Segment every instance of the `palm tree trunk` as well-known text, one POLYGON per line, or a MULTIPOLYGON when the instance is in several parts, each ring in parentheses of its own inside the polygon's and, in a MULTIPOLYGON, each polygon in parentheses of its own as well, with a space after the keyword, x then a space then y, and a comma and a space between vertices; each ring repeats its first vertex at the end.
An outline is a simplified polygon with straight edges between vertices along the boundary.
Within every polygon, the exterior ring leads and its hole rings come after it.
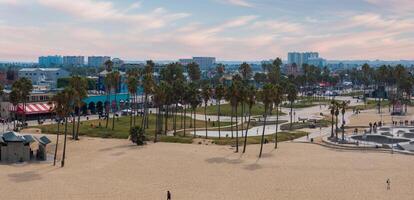
POLYGON ((265 130, 266 126, 267 114, 267 112, 265 108, 266 115, 265 113, 264 119, 263 132, 262 130, 261 144, 259 156, 259 158, 261 158, 262 154, 264 139, 265 130))
POLYGON ((233 139, 234 138, 233 133, 233 122, 234 108, 235 107, 231 106, 231 139, 233 139))
POLYGON ((104 127, 108 128, 109 120, 110 104, 111 104, 110 101, 110 94, 111 92, 109 88, 107 96, 107 100, 108 104, 106 106, 105 104, 106 116, 105 114, 106 118, 106 126, 104 127))
POLYGON ((59 140, 60 124, 60 120, 58 120, 57 129, 56 144, 54 155, 54 159, 53 166, 57 165, 56 164, 57 153, 59 140))
POLYGON ((173 126, 174 131, 173 135, 176 136, 176 129, 177 125, 176 127, 177 119, 177 112, 178 108, 177 110, 178 104, 177 102, 175 105, 174 111, 173 126))
MULTIPOLYGON (((75 133, 76 129, 75 128, 76 124, 76 120, 75 113, 73 113, 72 122, 72 138, 73 140, 76 139, 76 131, 75 133)), ((78 111, 79 113, 79 110, 78 111)))
POLYGON ((237 154, 239 148, 239 144, 238 129, 238 116, 237 109, 238 107, 236 103, 235 111, 236 109, 235 114, 236 112, 235 118, 236 116, 236 152, 237 154))
POLYGON ((130 131, 132 129, 133 115, 133 107, 132 109, 133 102, 133 98, 130 103, 130 106, 129 107, 131 112, 129 113, 130 115, 130 131))
POLYGON ((156 117, 155 123, 156 123, 155 135, 154 139, 154 143, 156 143, 158 138, 157 139, 159 131, 159 126, 160 110, 161 110, 159 106, 158 109, 158 111, 156 117))
POLYGON ((221 139, 221 132, 220 117, 220 99, 218 102, 218 127, 219 139, 221 139))
POLYGON ((75 136, 75 140, 79 140, 79 134, 80 120, 80 108, 78 112, 77 126, 75 136))
POLYGON ((205 135, 206 133, 205 137, 207 140, 208 136, 208 132, 207 128, 208 124, 206 112, 207 104, 207 103, 206 101, 204 108, 205 122, 205 135))
POLYGON ((334 138, 334 116, 332 113, 331 124, 331 138, 334 138))
POLYGON ((338 116, 336 115, 335 129, 336 139, 338 139, 338 116))
POLYGON ((183 118, 184 124, 184 133, 183 134, 185 138, 186 135, 186 108, 187 110, 186 105, 183 105, 184 111, 184 120, 183 118))
POLYGON ((275 140, 275 149, 277 149, 278 145, 277 147, 278 143, 278 136, 277 138, 278 131, 279 115, 279 105, 276 105, 276 125, 275 140))
POLYGON ((194 117, 193 118, 193 125, 194 135, 194 139, 196 136, 196 108, 193 108, 194 117))
POLYGON ((245 153, 247 144, 247 136, 249 128, 251 117, 251 112, 252 106, 249 106, 249 115, 248 119, 247 126, 244 137, 244 140, 243 153, 245 153))
POLYGON ((290 104, 290 129, 292 129, 293 121, 293 101, 291 101, 290 104))
POLYGON ((114 130, 115 124, 115 119, 117 111, 118 106, 117 103, 117 89, 115 89, 115 94, 114 98, 115 102, 115 107, 113 113, 112 129, 113 130, 114 130))
POLYGON ((64 140, 63 155, 62 153, 61 167, 64 167, 65 163, 66 151, 67 135, 67 117, 65 117, 65 127, 64 140))
POLYGON ((164 114, 165 118, 165 123, 164 121, 165 125, 164 123, 165 126, 164 135, 167 135, 168 125, 168 117, 169 107, 170 106, 166 105, 166 109, 164 114))

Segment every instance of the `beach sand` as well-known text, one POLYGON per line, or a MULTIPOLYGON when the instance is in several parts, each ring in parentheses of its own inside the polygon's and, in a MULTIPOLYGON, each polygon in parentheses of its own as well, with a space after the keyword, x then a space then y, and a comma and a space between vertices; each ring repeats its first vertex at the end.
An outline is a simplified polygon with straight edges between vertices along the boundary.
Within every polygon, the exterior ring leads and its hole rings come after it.
POLYGON ((347 199, 412 199, 414 195, 414 174, 411 169, 414 164, 414 156, 383 153, 342 151, 334 150, 312 144, 294 143, 288 142, 279 144, 279 150, 273 150, 273 144, 265 145, 263 157, 257 160, 260 145, 250 145, 245 155, 237 154, 228 146, 159 143, 138 147, 125 140, 92 138, 82 137, 80 141, 69 141, 68 146, 66 167, 53 167, 51 162, 26 164, 0 165, 0 199, 112 199, 166 199, 166 190, 172 191, 172 199, 188 200, 241 199, 347 199), (386 191, 386 181, 389 177, 391 181, 391 190, 386 191))

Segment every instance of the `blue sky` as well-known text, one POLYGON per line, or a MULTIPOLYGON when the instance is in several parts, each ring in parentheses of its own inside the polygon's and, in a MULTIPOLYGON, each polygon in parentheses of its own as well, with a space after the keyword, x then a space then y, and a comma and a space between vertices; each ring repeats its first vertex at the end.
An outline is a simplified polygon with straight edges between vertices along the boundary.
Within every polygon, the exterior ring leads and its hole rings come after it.
POLYGON ((116 0, 0 0, 0 47, 0 60, 35 61, 39 55, 108 55, 128 60, 163 59, 175 59, 196 56, 214 56, 221 60, 259 60, 280 57, 285 59, 288 51, 319 51, 322 56, 328 59, 385 59, 389 60, 414 59, 414 0, 408 0, 116 0))

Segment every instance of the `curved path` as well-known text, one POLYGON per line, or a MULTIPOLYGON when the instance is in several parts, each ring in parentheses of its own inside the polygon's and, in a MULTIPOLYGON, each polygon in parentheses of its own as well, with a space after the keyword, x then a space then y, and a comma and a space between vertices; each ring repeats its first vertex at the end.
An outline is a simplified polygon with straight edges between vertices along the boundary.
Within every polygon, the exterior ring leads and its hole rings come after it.
MULTIPOLYGON (((323 106, 316 105, 311 107, 298 109, 294 109, 294 121, 298 121, 299 118, 316 119, 320 119, 324 118, 319 114, 324 112, 324 115, 329 115, 330 111, 328 106, 321 105, 323 106)), ((329 134, 331 130, 329 126, 321 129, 310 129, 309 138, 317 137, 329 134)), ((258 136, 262 134, 263 130, 263 126, 257 126, 250 128, 247 132, 247 136, 258 136)), ((274 134, 276 129, 276 124, 267 125, 264 131, 265 135, 269 135, 274 134)), ((350 97, 337 97, 336 100, 343 100, 350 101, 350 106, 361 104, 361 102, 358 102, 350 97)), ((210 137, 218 137, 218 130, 208 130, 207 135, 210 137)), ((279 121, 290 121, 290 115, 279 116, 279 121)), ((206 136, 205 130, 197 130, 195 135, 201 136, 206 136)), ((221 136, 227 137, 225 136, 231 137, 231 131, 221 131, 221 136)), ((347 112, 345 115, 345 121, 348 122, 350 117, 353 113, 347 112)), ((204 120, 204 115, 197 114, 196 117, 197 120, 204 120)), ((267 121, 276 121, 276 116, 269 116, 267 121)), ((238 134, 241 138, 246 132, 245 130, 241 131, 239 129, 238 134)), ((309 137, 303 137, 296 140, 297 141, 307 141, 309 137)), ((230 120, 230 117, 222 117, 221 115, 220 120, 224 121, 230 120)), ((217 116, 207 116, 208 119, 213 120, 217 120, 217 116)), ((286 108, 282 108, 283 113, 289 113, 290 109, 286 108)), ((278 125, 278 129, 280 132, 280 127, 283 123, 278 125)), ((233 131, 233 136, 237 135, 236 134, 236 130, 233 131)), ((239 118, 238 122, 240 125, 241 121, 239 118)), ((190 133, 193 134, 193 132, 190 133)))

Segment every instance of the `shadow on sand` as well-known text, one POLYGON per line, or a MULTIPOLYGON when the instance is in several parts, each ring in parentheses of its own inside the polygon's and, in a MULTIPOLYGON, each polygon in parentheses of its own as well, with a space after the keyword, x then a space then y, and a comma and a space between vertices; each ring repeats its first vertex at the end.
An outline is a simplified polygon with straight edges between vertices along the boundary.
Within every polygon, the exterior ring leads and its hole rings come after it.
POLYGON ((42 179, 41 175, 34 171, 26 171, 26 172, 10 174, 8 175, 11 181, 19 183, 20 182, 28 182, 33 181, 40 180, 42 179))

